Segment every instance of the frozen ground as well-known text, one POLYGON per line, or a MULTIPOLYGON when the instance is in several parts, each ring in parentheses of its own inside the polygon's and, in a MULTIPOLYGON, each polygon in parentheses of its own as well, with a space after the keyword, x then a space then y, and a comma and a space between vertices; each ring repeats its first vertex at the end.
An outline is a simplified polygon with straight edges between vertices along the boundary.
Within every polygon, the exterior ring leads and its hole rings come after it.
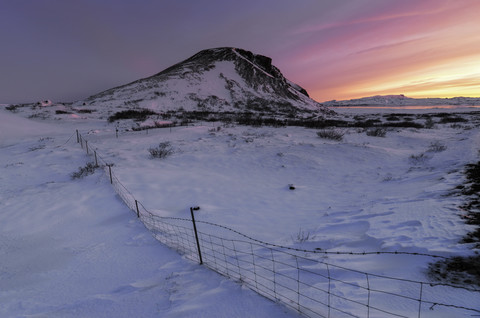
MULTIPOLYGON (((295 314, 228 280, 182 258, 174 252, 156 242, 118 198, 101 172, 79 180, 71 180, 70 174, 89 160, 75 141, 74 130, 78 129, 106 161, 114 164, 115 174, 143 205, 160 216, 188 217, 190 206, 200 206, 197 219, 225 225, 253 237, 273 243, 312 250, 355 252, 397 251, 445 255, 473 255, 470 246, 457 243, 470 229, 459 216, 462 198, 450 194, 464 179, 462 171, 465 164, 477 161, 480 138, 478 125, 470 113, 465 114, 471 121, 460 125, 437 124, 431 129, 390 128, 384 137, 367 136, 364 130, 355 128, 343 129, 343 141, 320 139, 313 130, 296 127, 283 128, 232 126, 224 126, 219 123, 198 123, 194 126, 158 129, 138 132, 123 132, 115 139, 115 126, 98 121, 86 123, 78 119, 31 121, 2 110, 0 132, 0 203, 1 244, 0 249, 0 316, 75 317, 108 316, 169 317, 201 316, 210 317, 252 317, 291 316, 295 314), (171 142, 174 154, 162 160, 150 158, 148 149, 166 141, 171 142)), ((329 261, 351 268, 383 275, 425 281, 429 258, 402 255, 365 257, 329 256, 329 261)), ((444 298, 476 309, 480 306, 478 294, 454 292, 444 298)), ((339 110, 344 116, 364 115, 367 111, 345 109, 339 110)))
POLYGON ((158 243, 120 200, 116 196, 107 179, 101 172, 80 180, 71 180, 70 175, 86 162, 86 155, 72 140, 66 143, 73 133, 71 125, 38 123, 12 115, 2 109, 0 115, 0 317, 246 317, 295 317, 295 314, 241 286, 181 257, 175 252, 158 243))

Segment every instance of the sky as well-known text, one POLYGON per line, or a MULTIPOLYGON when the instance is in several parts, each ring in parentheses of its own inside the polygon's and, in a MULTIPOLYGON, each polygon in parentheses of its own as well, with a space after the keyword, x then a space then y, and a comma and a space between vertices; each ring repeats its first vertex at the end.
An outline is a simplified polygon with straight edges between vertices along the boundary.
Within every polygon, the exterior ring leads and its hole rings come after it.
POLYGON ((304 87, 316 101, 351 99, 375 95, 404 94, 410 97, 446 97, 465 96, 480 97, 480 0, 262 0, 176 0, 1 0, 0 7, 0 103, 24 103, 48 99, 59 102, 80 100, 104 90, 150 76, 205 49, 225 46, 242 48, 269 57, 288 79, 304 87))

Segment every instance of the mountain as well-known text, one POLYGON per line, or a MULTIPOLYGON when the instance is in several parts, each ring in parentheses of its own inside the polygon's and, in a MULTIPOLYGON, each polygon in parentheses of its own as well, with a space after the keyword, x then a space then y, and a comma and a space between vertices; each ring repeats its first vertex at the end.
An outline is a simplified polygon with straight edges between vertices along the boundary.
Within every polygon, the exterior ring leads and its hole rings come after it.
POLYGON ((467 106, 476 106, 480 105, 480 98, 466 97, 442 98, 412 98, 401 95, 376 95, 378 96, 367 97, 356 99, 338 101, 334 100, 322 103, 322 105, 329 107, 354 106, 437 106, 444 105, 467 106))
POLYGON ((138 80, 128 84, 110 89, 73 104, 78 107, 91 105, 100 108, 106 107, 113 108, 117 111, 124 109, 145 108, 159 113, 171 111, 232 112, 254 112, 271 113, 279 115, 320 114, 331 112, 309 97, 306 90, 286 79, 277 67, 273 66, 271 58, 253 53, 242 49, 227 47, 204 50, 183 61, 168 68, 150 77, 138 80))

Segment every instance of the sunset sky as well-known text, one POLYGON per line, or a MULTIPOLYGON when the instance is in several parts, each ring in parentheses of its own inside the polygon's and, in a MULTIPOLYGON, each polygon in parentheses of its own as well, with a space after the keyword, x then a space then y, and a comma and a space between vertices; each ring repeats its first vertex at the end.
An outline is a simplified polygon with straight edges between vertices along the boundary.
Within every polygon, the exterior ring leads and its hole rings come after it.
POLYGON ((47 98, 56 101, 74 101, 113 87, 155 74, 203 49, 226 46, 238 47, 269 56, 286 77, 304 87, 319 102, 335 99, 340 100, 374 95, 401 94, 411 97, 429 97, 480 96, 480 0, 262 0, 184 0, 172 1, 150 0, 1 0, 0 5, 0 103, 32 102, 47 98))

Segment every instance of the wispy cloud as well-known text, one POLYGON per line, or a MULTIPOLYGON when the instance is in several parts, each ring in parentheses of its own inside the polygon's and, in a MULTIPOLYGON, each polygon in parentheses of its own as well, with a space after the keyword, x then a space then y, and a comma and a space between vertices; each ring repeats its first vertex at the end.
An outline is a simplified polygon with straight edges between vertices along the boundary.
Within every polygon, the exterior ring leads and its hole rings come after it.
POLYGON ((307 25, 296 30, 297 34, 308 35, 309 43, 299 48, 291 59, 303 77, 303 85, 310 89, 313 97, 319 100, 350 98, 384 93, 388 94, 401 92, 408 95, 436 93, 444 96, 454 93, 453 86, 458 85, 458 90, 466 94, 480 96, 480 91, 474 81, 479 78, 475 75, 475 64, 480 61, 480 26, 473 12, 480 12, 480 1, 465 0, 461 1, 437 0, 439 1, 384 1, 362 1, 363 4, 385 4, 380 7, 363 8, 363 11, 348 12, 344 11, 344 20, 307 25))

